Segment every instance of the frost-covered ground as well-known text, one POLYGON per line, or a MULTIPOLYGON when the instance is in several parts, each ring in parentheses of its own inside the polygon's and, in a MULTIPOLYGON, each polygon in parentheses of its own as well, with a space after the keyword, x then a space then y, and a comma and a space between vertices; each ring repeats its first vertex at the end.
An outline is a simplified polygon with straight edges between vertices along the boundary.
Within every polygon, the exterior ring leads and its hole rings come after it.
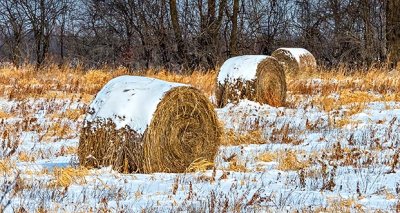
MULTIPOLYGON (((167 212, 172 211, 215 212, 314 211, 372 211, 379 210, 394 212, 400 209, 400 170, 399 166, 400 128, 400 102, 379 101, 380 95, 372 93, 373 101, 332 107, 342 94, 333 93, 328 96, 335 102, 316 104, 323 96, 317 93, 313 95, 289 95, 288 102, 296 102, 293 106, 276 108, 245 100, 235 105, 231 104, 216 111, 227 130, 232 129, 242 144, 221 146, 219 153, 215 160, 215 169, 184 174, 120 174, 108 168, 96 169, 80 168, 77 163, 76 154, 80 129, 83 119, 82 113, 86 105, 77 98, 72 100, 54 99, 32 99, 23 101, 9 100, 5 97, 0 98, 0 157, 0 203, 5 212, 25 211, 32 212, 40 210, 66 212, 110 211, 145 212, 167 212)), ((322 83, 317 79, 309 82, 316 84, 322 83)))

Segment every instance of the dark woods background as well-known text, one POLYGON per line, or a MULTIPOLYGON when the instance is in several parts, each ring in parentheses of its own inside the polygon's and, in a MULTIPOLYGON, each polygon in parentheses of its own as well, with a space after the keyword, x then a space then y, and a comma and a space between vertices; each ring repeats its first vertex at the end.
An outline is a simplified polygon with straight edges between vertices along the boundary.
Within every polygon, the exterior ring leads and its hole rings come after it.
POLYGON ((206 70, 213 69, 229 57, 242 54, 269 54, 278 47, 304 47, 310 50, 317 58, 320 64, 331 66, 342 64, 357 67, 366 67, 376 63, 398 61, 400 49, 400 0, 0 0, 0 62, 10 62, 17 66, 29 63, 38 67, 54 63, 71 66, 82 66, 86 68, 125 66, 133 70, 153 68, 164 68, 177 71, 200 69, 206 70))

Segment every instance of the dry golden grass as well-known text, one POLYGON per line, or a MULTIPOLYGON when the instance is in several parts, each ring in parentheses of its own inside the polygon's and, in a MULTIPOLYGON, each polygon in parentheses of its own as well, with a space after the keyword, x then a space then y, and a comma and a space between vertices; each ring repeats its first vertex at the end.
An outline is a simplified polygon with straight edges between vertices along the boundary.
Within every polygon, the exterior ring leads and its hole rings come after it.
POLYGON ((68 109, 61 113, 57 112, 51 113, 52 114, 47 114, 47 118, 48 117, 52 119, 59 119, 66 118, 72 121, 76 121, 80 118, 85 115, 85 111, 84 108, 80 108, 82 109, 68 109))
MULTIPOLYGON (((325 111, 337 110, 345 106, 350 106, 352 109, 355 106, 360 109, 360 105, 364 105, 371 102, 380 101, 386 102, 391 101, 400 101, 400 96, 397 94, 379 94, 373 93, 366 91, 352 91, 348 89, 344 89, 336 93, 339 97, 337 99, 332 97, 323 96, 318 98, 314 100, 313 104, 320 104, 325 111)), ((351 109, 354 112, 350 114, 354 114, 361 110, 351 109)))
POLYGON ((44 137, 45 140, 49 139, 52 137, 65 138, 74 132, 68 124, 62 124, 58 122, 55 122, 49 127, 44 137))
POLYGON ((28 98, 45 98, 49 99, 56 98, 66 98, 70 99, 74 95, 78 97, 90 95, 93 96, 108 81, 114 77, 129 73, 124 69, 118 69, 110 72, 106 70, 92 70, 87 72, 77 69, 58 68, 57 66, 53 66, 37 71, 35 71, 34 67, 28 66, 18 69, 12 67, 0 69, 0 91, 2 95, 11 99, 22 100, 28 98))
MULTIPOLYGON (((75 98, 79 98, 87 102, 112 78, 122 75, 141 75, 160 79, 173 82, 178 82, 192 85, 201 90, 208 95, 214 94, 217 71, 213 70, 207 72, 195 71, 187 75, 168 72, 167 70, 149 70, 145 72, 130 73, 124 68, 116 69, 112 70, 107 68, 94 70, 85 71, 78 69, 60 68, 56 66, 51 66, 39 71, 35 71, 34 67, 29 66, 18 69, 12 67, 4 68, 0 68, 0 92, 7 97, 14 99, 39 98, 64 98, 68 99, 75 98)), ((339 68, 329 70, 323 69, 310 73, 300 73, 295 76, 291 75, 287 76, 288 91, 292 94, 302 94, 306 95, 320 93, 323 95, 339 92, 344 94, 348 98, 343 98, 345 102, 359 101, 357 96, 362 95, 368 101, 376 98, 367 93, 372 92, 376 92, 386 96, 384 100, 400 100, 399 96, 395 96, 391 94, 400 94, 400 76, 396 73, 390 73, 384 68, 371 68, 367 70, 357 70, 353 71, 340 66, 339 68), (322 84, 310 84, 310 79, 322 79, 322 84)))
POLYGON ((295 76, 288 76, 288 90, 295 94, 312 94, 321 93, 322 95, 326 95, 347 89, 354 91, 365 91, 363 92, 373 91, 384 94, 393 92, 397 94, 400 90, 400 75, 398 75, 399 70, 396 72, 390 72, 384 68, 376 68, 372 67, 367 70, 350 70, 344 67, 339 67, 329 70, 320 68, 318 71, 311 73, 300 73, 295 76), (319 85, 311 84, 311 79, 318 79, 322 80, 322 84, 319 85))
POLYGON ((9 173, 12 168, 15 168, 14 162, 13 164, 10 160, 10 159, 7 158, 5 159, 0 160, 0 173, 4 173, 5 174, 9 173))
POLYGON ((214 167, 214 163, 204 158, 199 158, 195 160, 187 167, 186 172, 186 173, 202 171, 207 171, 205 170, 210 169, 214 167))
POLYGON ((150 70, 146 72, 145 71, 144 75, 150 77, 161 79, 166 81, 183 83, 186 84, 192 85, 197 88, 204 92, 206 95, 210 96, 214 94, 216 83, 215 84, 218 72, 214 70, 208 71, 210 72, 195 71, 188 75, 175 74, 164 70, 157 72, 153 70, 150 70))
POLYGON ((56 66, 52 66, 35 72, 35 67, 27 66, 19 69, 12 67, 0 68, 0 95, 13 99, 22 100, 28 98, 44 98, 48 99, 61 98, 69 99, 74 98, 79 98, 87 104, 97 92, 110 80, 115 77, 123 75, 139 75, 151 77, 173 82, 178 82, 192 85, 201 90, 208 95, 212 95, 215 87, 216 71, 205 72, 195 71, 188 75, 184 75, 171 73, 165 70, 159 71, 153 70, 149 70, 145 72, 129 73, 128 70, 123 68, 110 70, 106 68, 94 70, 85 71, 78 69, 60 68, 56 66))
POLYGON ((229 169, 230 171, 241 172, 246 172, 248 171, 246 166, 241 163, 240 164, 237 160, 233 160, 235 161, 230 162, 228 170, 229 169))
POLYGON ((11 113, 7 113, 0 109, 0 119, 5 119, 9 118, 13 116, 11 113))
POLYGON ((358 201, 354 198, 350 198, 334 197, 330 197, 332 198, 328 198, 328 206, 326 207, 322 207, 318 209, 315 209, 315 212, 364 212, 365 208, 360 204, 356 202, 358 201))
POLYGON ((294 170, 298 170, 303 169, 309 166, 309 162, 307 161, 300 161, 297 157, 295 152, 291 150, 288 150, 288 151, 280 153, 279 156, 280 156, 278 160, 278 169, 283 171, 294 170))
POLYGON ((35 161, 35 157, 26 152, 20 152, 18 155, 18 160, 22 162, 30 162, 35 161))
MULTIPOLYGON (((63 67, 51 66, 36 72, 34 67, 27 66, 19 69, 8 67, 0 68, 0 95, 9 99, 24 100, 31 98, 43 98, 49 100, 65 99, 79 101, 88 104, 109 79, 122 75, 141 75, 174 82, 189 84, 201 90, 209 96, 214 94, 217 70, 207 72, 195 71, 187 75, 172 73, 165 70, 149 70, 144 72, 130 73, 124 68, 112 70, 107 68, 95 70, 84 71, 80 69, 72 69, 63 67)), ((350 116, 362 111, 368 102, 375 101, 400 101, 400 75, 396 73, 390 73, 384 68, 371 68, 367 70, 350 70, 344 67, 339 67, 331 70, 321 69, 314 72, 301 73, 287 76, 288 91, 293 97, 299 95, 298 102, 302 100, 303 95, 320 94, 320 98, 313 99, 312 104, 326 111, 330 111, 339 109, 346 105, 346 114, 342 119, 334 121, 337 127, 352 123, 350 116), (311 84, 312 79, 320 79, 322 83, 311 84), (329 95, 333 93, 337 94, 337 99, 329 95)), ((262 144, 266 142, 259 131, 255 130, 241 135, 229 130, 223 137, 223 145, 256 144, 262 144)), ((45 137, 57 136, 62 137, 68 136, 69 132, 68 128, 59 124, 52 125, 45 137)), ((76 110, 68 110, 61 114, 55 114, 53 118, 66 118, 75 121, 85 114, 84 110, 78 109, 76 110)), ((0 119, 12 117, 13 113, 8 113, 0 110, 0 119)), ((289 103, 290 107, 297 107, 299 103, 289 103)))
POLYGON ((21 170, 20 172, 25 175, 34 176, 41 176, 48 175, 50 174, 48 168, 45 168, 41 169, 31 169, 21 170))
POLYGON ((267 162, 271 162, 275 161, 278 157, 278 153, 276 152, 266 152, 262 154, 257 157, 258 160, 260 161, 267 162))
POLYGON ((83 167, 75 168, 67 167, 69 168, 55 168, 54 170, 55 180, 48 185, 51 187, 68 187, 72 184, 84 184, 85 182, 85 176, 89 175, 89 170, 83 167))
POLYGON ((83 109, 70 109, 66 110, 63 114, 63 118, 65 116, 67 118, 74 121, 78 120, 83 114, 84 116, 85 110, 83 109))
POLYGON ((62 156, 63 155, 75 154, 77 151, 77 147, 68 147, 64 149, 61 149, 62 156))
POLYGON ((224 145, 233 145, 252 144, 264 144, 267 142, 264 138, 260 129, 255 130, 246 132, 247 133, 241 134, 237 133, 231 129, 228 129, 223 135, 221 144, 224 145))

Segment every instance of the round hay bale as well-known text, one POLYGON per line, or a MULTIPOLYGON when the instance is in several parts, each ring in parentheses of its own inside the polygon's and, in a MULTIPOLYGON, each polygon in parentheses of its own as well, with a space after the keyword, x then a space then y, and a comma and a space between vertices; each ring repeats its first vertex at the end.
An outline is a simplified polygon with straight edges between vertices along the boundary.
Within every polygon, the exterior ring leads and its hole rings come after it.
POLYGON ((285 69, 285 73, 288 74, 297 74, 299 71, 304 72, 311 72, 315 70, 317 65, 315 57, 307 50, 302 48, 279 48, 272 53, 272 56, 276 58, 278 61, 282 63, 285 69))
POLYGON ((286 97, 286 83, 284 70, 281 64, 274 58, 270 56, 260 55, 245 55, 231 58, 224 62, 217 77, 216 99, 218 107, 223 107, 228 103, 236 103, 241 99, 246 99, 268 104, 272 106, 280 106, 284 105, 286 97))
POLYGON ((126 173, 137 172, 141 173, 164 172, 184 172, 191 163, 198 159, 202 159, 213 162, 220 143, 220 139, 222 132, 213 107, 209 100, 199 90, 187 85, 162 81, 157 79, 135 76, 122 76, 113 79, 104 86, 90 105, 84 123, 79 142, 78 155, 81 165, 91 167, 112 166, 115 170, 126 173))

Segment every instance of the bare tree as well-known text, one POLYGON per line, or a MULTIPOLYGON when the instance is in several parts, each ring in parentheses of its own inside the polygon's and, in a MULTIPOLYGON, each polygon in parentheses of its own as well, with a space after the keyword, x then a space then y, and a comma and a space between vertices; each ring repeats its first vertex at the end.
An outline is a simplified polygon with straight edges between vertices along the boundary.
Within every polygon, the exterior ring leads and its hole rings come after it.
POLYGON ((227 3, 227 0, 207 0, 207 6, 205 10, 203 2, 204 1, 200 0, 199 1, 198 7, 200 15, 200 35, 198 35, 198 43, 199 51, 198 53, 200 57, 206 61, 204 65, 206 69, 211 69, 215 67, 217 62, 217 57, 220 53, 219 44, 220 38, 219 40, 221 26, 224 16, 227 3))
POLYGON ((177 9, 177 4, 176 0, 169 0, 170 12, 171 21, 175 36, 175 40, 177 45, 178 55, 179 56, 178 61, 181 65, 185 60, 186 54, 185 45, 183 42, 181 30, 179 22, 178 10, 177 9))
POLYGON ((231 17, 232 27, 230 36, 229 51, 229 57, 234 56, 238 54, 237 48, 238 38, 238 22, 239 4, 239 0, 233 0, 233 12, 231 17))
POLYGON ((281 0, 279 1, 249 1, 244 7, 245 15, 244 20, 245 30, 244 28, 245 33, 242 43, 244 49, 248 49, 255 53, 270 54, 281 45, 286 43, 289 41, 290 31, 289 29, 294 27, 294 25, 289 23, 292 21, 292 15, 289 11, 293 11, 297 8, 293 8, 291 0, 281 0))
POLYGON ((156 68, 185 71, 197 68, 207 70, 216 68, 229 57, 241 54, 269 54, 278 47, 291 46, 298 46, 307 48, 315 55, 320 63, 329 66, 340 64, 355 66, 367 66, 386 58, 387 53, 392 67, 399 58, 399 2, 392 0, 356 0, 352 1, 334 0, 272 0, 268 1, 252 0, 145 0, 0 0, 0 60, 10 61, 19 66, 23 62, 33 62, 39 67, 48 61, 59 60, 60 64, 71 61, 79 61, 87 67, 114 66, 124 66, 132 70, 156 68))
POLYGON ((23 61, 23 54, 22 47, 23 41, 25 34, 25 19, 23 14, 22 14, 17 0, 4 0, 0 2, 0 10, 4 12, 0 12, 0 33, 4 36, 4 41, 6 45, 10 51, 10 55, 11 61, 16 67, 20 66, 23 61))
POLYGON ((39 67, 45 62, 49 50, 50 44, 50 39, 52 35, 56 22, 56 21, 60 14, 62 14, 64 10, 64 1, 52 0, 22 0, 18 1, 25 16, 26 16, 30 31, 32 32, 34 38, 35 46, 36 66, 39 67))
POLYGON ((390 67, 394 67, 399 64, 400 58, 400 6, 400 2, 397 0, 388 0, 387 3, 386 8, 387 18, 386 20, 387 30, 386 34, 387 38, 388 56, 388 60, 390 64, 390 67))

